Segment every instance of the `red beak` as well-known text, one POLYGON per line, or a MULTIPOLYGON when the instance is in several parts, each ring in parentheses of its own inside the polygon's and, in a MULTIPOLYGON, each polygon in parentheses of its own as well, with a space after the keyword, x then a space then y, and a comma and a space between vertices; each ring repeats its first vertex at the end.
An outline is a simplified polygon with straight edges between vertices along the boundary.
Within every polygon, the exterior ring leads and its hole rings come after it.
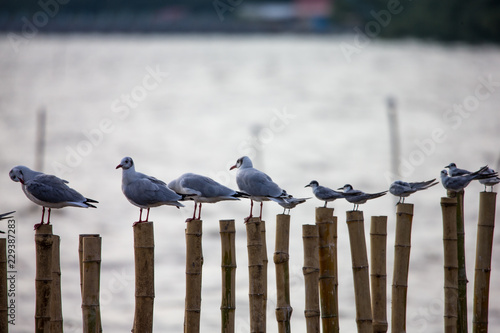
POLYGON ((231 170, 237 167, 238 166, 235 165, 231 166, 229 170, 231 170))
POLYGON ((121 168, 123 166, 120 164, 118 165, 117 165, 115 169, 121 168))

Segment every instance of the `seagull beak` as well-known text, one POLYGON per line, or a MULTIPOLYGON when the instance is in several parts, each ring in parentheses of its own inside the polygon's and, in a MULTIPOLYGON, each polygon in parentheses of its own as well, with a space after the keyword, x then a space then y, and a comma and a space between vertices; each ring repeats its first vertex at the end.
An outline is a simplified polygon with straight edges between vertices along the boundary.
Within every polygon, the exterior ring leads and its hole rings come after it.
POLYGON ((238 166, 234 165, 232 166, 231 166, 229 170, 232 170, 236 168, 238 166))
POLYGON ((120 164, 118 165, 117 165, 115 169, 122 168, 122 165, 120 164))
POLYGON ((310 187, 310 184, 306 185, 303 187, 310 187))
POLYGON ((341 187, 336 190, 343 190, 343 187, 341 187))

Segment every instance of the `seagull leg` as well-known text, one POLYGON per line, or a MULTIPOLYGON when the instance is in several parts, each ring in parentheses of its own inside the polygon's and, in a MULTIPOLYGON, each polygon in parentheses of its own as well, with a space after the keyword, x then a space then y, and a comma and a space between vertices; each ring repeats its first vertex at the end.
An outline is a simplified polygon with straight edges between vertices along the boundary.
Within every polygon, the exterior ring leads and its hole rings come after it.
POLYGON ((325 201, 325 203, 323 207, 326 208, 327 206, 327 201, 325 201))
POLYGON ((48 216, 47 223, 45 224, 50 224, 50 218, 51 212, 51 208, 48 208, 48 216))
POLYGON ((42 213, 41 222, 34 225, 34 230, 37 230, 43 223, 44 216, 45 212, 45 207, 42 206, 42 213))
POLYGON ((253 201, 251 198, 251 202, 250 215, 244 219, 244 222, 247 223, 249 219, 253 217, 252 213, 253 211, 253 201))
POLYGON ((202 205, 200 201, 198 209, 198 220, 202 219, 201 218, 201 211, 202 205))
POLYGON ((261 201, 260 206, 260 211, 259 218, 262 222, 262 215, 263 205, 263 201, 261 201))
POLYGON ((143 222, 148 222, 149 220, 149 215, 150 209, 148 206, 146 220, 143 222))

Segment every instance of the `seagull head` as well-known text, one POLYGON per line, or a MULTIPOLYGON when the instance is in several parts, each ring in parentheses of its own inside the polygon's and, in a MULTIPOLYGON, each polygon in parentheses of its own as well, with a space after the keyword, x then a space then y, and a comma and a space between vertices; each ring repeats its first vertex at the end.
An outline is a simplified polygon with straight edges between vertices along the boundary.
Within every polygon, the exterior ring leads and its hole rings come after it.
POLYGON ((230 167, 230 170, 237 168, 249 168, 253 167, 253 165, 249 157, 247 156, 242 156, 244 157, 240 157, 236 162, 236 164, 230 167))
POLYGON ((21 182, 21 184, 24 184, 25 182, 25 176, 24 171, 29 170, 27 167, 21 166, 17 166, 13 168, 12 168, 9 173, 10 178, 15 182, 21 182))
POLYGON ((456 164, 455 163, 451 163, 448 165, 444 167, 447 168, 452 169, 456 168, 456 164))
POLYGON ((338 188, 338 190, 343 190, 345 192, 349 191, 353 189, 352 185, 348 184, 346 184, 342 187, 338 188))
POLYGON ((448 172, 446 170, 442 170, 440 176, 441 174, 441 178, 445 178, 448 177, 448 172))
POLYGON ((319 183, 315 180, 313 180, 307 185, 304 186, 307 187, 312 187, 313 189, 317 187, 318 185, 319 187, 319 183))
POLYGON ((124 157, 121 161, 119 165, 116 166, 116 169, 121 168, 124 170, 126 170, 132 168, 134 165, 134 163, 131 157, 124 157))

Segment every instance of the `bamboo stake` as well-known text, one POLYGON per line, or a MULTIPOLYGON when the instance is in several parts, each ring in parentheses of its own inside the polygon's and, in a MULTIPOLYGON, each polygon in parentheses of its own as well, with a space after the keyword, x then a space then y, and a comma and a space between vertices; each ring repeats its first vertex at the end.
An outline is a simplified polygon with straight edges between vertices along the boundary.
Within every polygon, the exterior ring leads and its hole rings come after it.
POLYGON ((457 306, 458 294, 458 268, 457 233, 457 216, 457 203, 456 198, 441 197, 441 203, 443 222, 443 236, 444 258, 444 319, 445 333, 457 333, 457 322, 458 310, 457 306))
POLYGON ((267 321, 267 312, 268 290, 268 278, 267 280, 268 272, 268 257, 267 253, 266 230, 266 226, 265 221, 261 220, 260 223, 261 236, 261 240, 262 248, 261 246, 262 254, 261 252, 262 260, 262 271, 263 269, 262 277, 262 281, 264 294, 263 299, 263 320, 265 324, 267 321))
POLYGON ((319 288, 321 304, 321 317, 323 333, 335 333, 339 332, 338 310, 338 289, 337 266, 337 217, 333 216, 334 208, 316 207, 315 214, 316 224, 318 228, 319 240, 318 246, 319 260, 319 288))
POLYGON ((290 215, 280 214, 276 218, 276 230, 275 251, 273 259, 276 269, 277 304, 276 313, 276 317, 278 324, 278 332, 283 333, 291 333, 290 321, 293 310, 290 304, 289 256, 290 220, 290 215))
MULTIPOLYGON (((83 266, 83 239, 87 237, 100 237, 100 235, 98 234, 80 234, 79 237, 79 245, 78 250, 79 256, 80 278, 81 296, 83 302, 83 271, 84 273, 83 266)), ((102 327, 100 311, 100 305, 98 305, 97 310, 97 319, 99 326, 99 332, 102 332, 102 327)), ((100 274, 98 284, 100 285, 100 274)))
POLYGON ((319 294, 318 286, 319 282, 319 242, 318 225, 303 225, 302 230, 304 249, 304 265, 303 270, 305 286, 305 308, 304 312, 306 323, 307 333, 320 333, 320 317, 319 294))
POLYGON ((250 333, 261 333, 266 331, 265 308, 265 303, 264 298, 265 294, 264 285, 264 272, 262 254, 262 240, 261 223, 259 218, 250 218, 246 224, 247 238, 248 265, 249 273, 249 297, 250 319, 250 333))
POLYGON ((52 225, 42 224, 36 231, 35 235, 36 257, 36 268, 35 287, 36 291, 35 308, 35 333, 50 332, 50 303, 51 295, 52 273, 52 246, 53 242, 52 233, 52 225))
POLYGON ((397 204, 396 221, 396 229, 395 240, 393 280, 392 289, 392 301, 391 332, 406 332, 406 320, 407 298, 408 278, 411 244, 411 236, 413 213, 414 208, 413 204, 403 203, 397 204))
POLYGON ((202 267, 203 263, 202 244, 202 220, 193 220, 187 223, 187 227, 185 232, 186 238, 186 293, 185 306, 184 329, 185 333, 200 332, 201 301, 202 279, 202 267))
POLYGON ((101 253, 101 237, 83 237, 83 283, 82 302, 83 324, 83 332, 90 333, 97 333, 100 329, 100 319, 98 315, 99 311, 99 292, 101 253))
POLYGON ((51 322, 50 320, 51 333, 62 333, 63 331, 62 302, 61 304, 61 281, 60 258, 60 237, 57 235, 53 235, 52 258, 52 279, 50 307, 50 312, 51 322))
POLYGON ((221 333, 230 333, 234 332, 235 326, 235 310, 236 306, 235 299, 235 278, 236 268, 235 235, 235 220, 220 220, 221 253, 222 285, 221 318, 221 333))
POLYGON ((480 192, 477 239, 476 248, 475 277, 474 278, 474 296, 473 319, 473 333, 484 333, 488 332, 488 320, 489 294, 491 263, 492 251, 494 232, 496 201, 496 192, 480 192))
POLYGON ((371 256, 370 260, 371 270, 370 274, 371 278, 373 329, 374 333, 387 332, 388 327, 387 318, 387 275, 386 271, 387 235, 387 216, 372 216, 371 221, 370 236, 371 256))
POLYGON ((5 238, 1 238, 0 241, 0 332, 8 333, 8 296, 7 273, 7 241, 5 238))
POLYGON ((372 321, 372 315, 370 289, 366 243, 365 239, 363 211, 347 211, 347 216, 346 221, 348 226, 352 260, 356 310, 356 320, 359 333, 369 332, 373 332, 372 321))
POLYGON ((151 333, 153 329, 153 317, 155 290, 154 285, 154 233, 153 222, 142 222, 133 225, 134 239, 135 278, 135 306, 133 332, 138 333, 151 333))

